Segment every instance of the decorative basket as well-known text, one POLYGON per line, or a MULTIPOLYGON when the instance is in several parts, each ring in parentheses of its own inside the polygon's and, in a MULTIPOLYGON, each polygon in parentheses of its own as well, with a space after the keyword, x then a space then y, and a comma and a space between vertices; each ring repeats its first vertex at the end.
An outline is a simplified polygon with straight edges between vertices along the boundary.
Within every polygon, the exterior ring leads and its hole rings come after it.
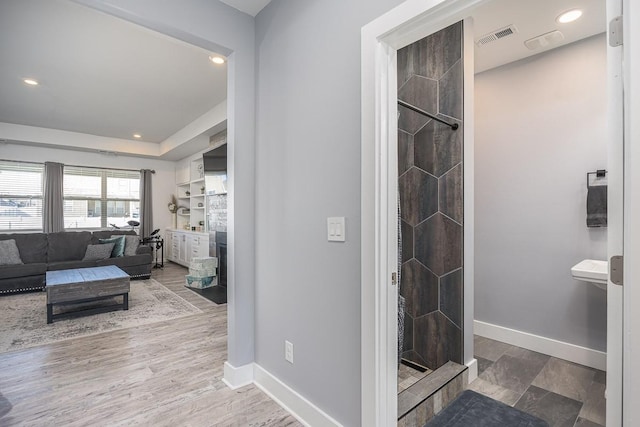
POLYGON ((198 289, 202 289, 214 286, 213 280, 213 276, 207 277, 196 277, 189 275, 185 276, 186 280, 185 286, 188 287, 198 289))
POLYGON ((218 265, 218 259, 215 257, 196 257, 191 260, 189 271, 189 275, 196 277, 208 277, 216 275, 216 269, 218 265))

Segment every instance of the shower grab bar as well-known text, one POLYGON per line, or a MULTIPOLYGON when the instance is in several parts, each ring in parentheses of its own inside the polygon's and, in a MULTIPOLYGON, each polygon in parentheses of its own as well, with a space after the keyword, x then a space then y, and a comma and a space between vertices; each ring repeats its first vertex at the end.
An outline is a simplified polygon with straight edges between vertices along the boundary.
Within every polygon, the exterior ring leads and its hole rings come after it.
POLYGON ((457 123, 449 123, 421 109, 411 105, 401 100, 398 100, 398 105, 402 106, 411 110, 418 113, 428 117, 436 121, 451 127, 452 130, 457 130, 459 126, 457 123))

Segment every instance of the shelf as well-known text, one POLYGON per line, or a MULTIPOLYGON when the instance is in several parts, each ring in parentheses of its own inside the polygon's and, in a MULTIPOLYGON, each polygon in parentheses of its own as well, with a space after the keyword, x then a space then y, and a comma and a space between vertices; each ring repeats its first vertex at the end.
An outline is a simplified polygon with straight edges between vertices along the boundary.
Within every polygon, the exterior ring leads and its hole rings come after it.
MULTIPOLYGON (((206 233, 206 213, 207 207, 205 206, 206 196, 206 192, 201 191, 205 186, 206 181, 202 173, 203 169, 202 159, 200 158, 190 162, 188 167, 190 180, 177 185, 177 189, 179 204, 186 205, 189 210, 179 215, 176 224, 177 229, 181 231, 184 227, 198 224, 202 222, 205 226, 196 226, 203 228, 202 233, 206 233)), ((180 180, 183 180, 185 176, 182 174, 180 180)))

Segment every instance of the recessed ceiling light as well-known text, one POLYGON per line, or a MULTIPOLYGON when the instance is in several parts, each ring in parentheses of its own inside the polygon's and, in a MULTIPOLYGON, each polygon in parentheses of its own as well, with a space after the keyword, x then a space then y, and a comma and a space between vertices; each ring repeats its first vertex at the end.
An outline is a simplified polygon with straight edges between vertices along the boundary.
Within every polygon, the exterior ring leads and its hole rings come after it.
POLYGON ((573 9, 563 13, 556 18, 557 22, 562 23, 567 23, 572 22, 576 20, 581 17, 583 12, 581 10, 577 9, 573 9))
POLYGON ((37 80, 29 78, 26 78, 22 80, 25 84, 33 86, 37 86, 39 83, 37 80))
POLYGON ((133 137, 137 139, 143 138, 142 137, 142 135, 140 134, 135 133, 137 134, 133 134, 133 137))
POLYGON ((210 56, 209 59, 214 63, 219 65, 224 64, 225 60, 225 59, 219 56, 210 56))

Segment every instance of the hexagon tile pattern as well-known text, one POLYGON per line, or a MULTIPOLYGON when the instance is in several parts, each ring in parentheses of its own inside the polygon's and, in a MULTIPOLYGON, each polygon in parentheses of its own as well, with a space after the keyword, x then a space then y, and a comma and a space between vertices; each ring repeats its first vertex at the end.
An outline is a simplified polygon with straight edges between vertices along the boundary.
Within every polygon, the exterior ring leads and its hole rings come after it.
POLYGON ((398 106, 399 117, 398 122, 398 128, 403 131, 411 135, 413 135, 423 127, 430 119, 424 116, 406 108, 402 106, 398 106))
POLYGON ((462 165, 461 163, 449 171, 439 179, 439 201, 440 211, 462 225, 463 219, 463 198, 462 165))
POLYGON ((403 342, 403 353, 408 351, 413 350, 413 331, 414 319, 407 313, 405 314, 404 329, 404 333, 405 331, 403 342))
POLYGON ((439 79, 444 75, 446 71, 452 67, 455 62, 462 58, 462 27, 461 23, 456 23, 446 28, 431 35, 420 41, 422 45, 417 48, 421 51, 418 59, 417 74, 430 78, 439 79))
POLYGON ((462 268, 457 270, 440 278, 439 290, 440 302, 440 309, 457 327, 462 328, 462 322, 463 290, 462 286, 463 282, 462 268))
POLYGON ((415 227, 414 240, 415 238, 415 249, 414 256, 423 264, 438 276, 441 276, 462 266, 462 226, 439 213, 415 227))
POLYGON ((402 246, 402 261, 403 263, 413 258, 414 239, 413 234, 413 227, 412 227, 404 221, 401 220, 402 246))
MULTIPOLYGON (((462 146, 463 130, 461 125, 455 132, 445 125, 439 123, 432 120, 423 127, 420 131, 415 134, 414 141, 414 165, 437 177, 440 177, 454 166, 462 161, 462 146)), ((453 121, 451 118, 446 120, 453 121)))
POLYGON ((401 175, 413 166, 413 159, 414 155, 413 144, 413 136, 403 131, 398 131, 398 171, 399 175, 401 175))
POLYGON ((463 113, 463 98, 462 93, 463 83, 463 72, 462 61, 458 61, 451 69, 446 72, 439 82, 440 88, 439 108, 438 113, 459 119, 462 119, 463 113))
POLYGON ((438 108, 438 81, 419 76, 414 75, 399 89, 397 98, 430 113, 435 114, 438 108))
POLYGON ((438 181, 437 179, 414 167, 399 178, 399 185, 401 212, 401 218, 409 224, 414 226, 435 213, 438 209, 438 181))
POLYGON ((414 341, 415 351, 421 355, 427 363, 427 367, 434 366, 439 367, 451 360, 457 363, 462 363, 462 353, 461 349, 462 331, 458 328, 439 311, 437 311, 415 319, 414 324, 414 341))
POLYGON ((400 293, 405 297, 405 311, 414 318, 422 316, 438 309, 438 278, 434 275, 418 262, 414 259, 402 264, 400 293))
POLYGON ((463 276, 462 260, 463 208, 463 139, 462 120, 463 104, 462 21, 398 50, 398 98, 460 126, 457 131, 403 107, 398 106, 398 153, 399 193, 402 212, 402 261, 400 290, 406 301, 403 358, 435 370, 448 361, 462 362, 463 276))
POLYGON ((418 62, 417 58, 420 54, 419 49, 419 43, 417 42, 400 49, 397 53, 397 89, 398 89, 407 82, 412 75, 418 74, 417 63, 418 62))

